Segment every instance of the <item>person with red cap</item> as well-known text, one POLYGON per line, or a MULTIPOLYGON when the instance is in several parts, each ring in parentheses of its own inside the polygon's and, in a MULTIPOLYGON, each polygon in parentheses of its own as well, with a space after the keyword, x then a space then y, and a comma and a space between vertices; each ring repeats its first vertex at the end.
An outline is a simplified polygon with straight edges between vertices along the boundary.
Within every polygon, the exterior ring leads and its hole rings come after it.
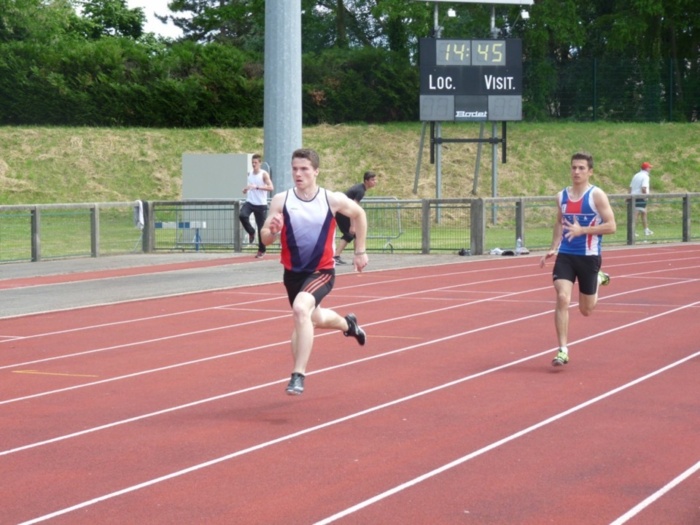
MULTIPOLYGON (((650 193, 650 172, 653 166, 648 162, 643 162, 641 166, 641 170, 634 175, 631 181, 629 191, 630 195, 646 195, 650 193)), ((648 228, 647 199, 636 197, 634 203, 637 213, 637 217, 641 218, 644 229, 645 236, 653 235, 653 231, 648 228)))

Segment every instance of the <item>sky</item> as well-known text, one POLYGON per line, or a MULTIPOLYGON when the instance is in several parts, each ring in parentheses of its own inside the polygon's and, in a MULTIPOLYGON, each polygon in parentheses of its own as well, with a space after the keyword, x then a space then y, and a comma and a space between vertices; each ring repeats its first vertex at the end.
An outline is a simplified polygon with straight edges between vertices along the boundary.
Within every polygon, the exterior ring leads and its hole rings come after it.
POLYGON ((160 22, 153 14, 155 12, 162 16, 164 15, 171 14, 167 6, 169 0, 127 0, 127 4, 129 8, 135 8, 139 7, 143 8, 146 19, 146 23, 144 27, 144 32, 151 32, 160 35, 173 38, 180 37, 182 33, 180 29, 171 24, 166 25, 160 22))

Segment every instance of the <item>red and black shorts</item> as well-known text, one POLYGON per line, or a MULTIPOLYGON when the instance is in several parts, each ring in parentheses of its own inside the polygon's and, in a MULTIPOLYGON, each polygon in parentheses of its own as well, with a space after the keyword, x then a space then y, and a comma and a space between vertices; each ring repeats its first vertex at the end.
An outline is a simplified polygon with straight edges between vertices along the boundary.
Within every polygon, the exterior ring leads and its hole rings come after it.
POLYGON ((300 292, 306 292, 311 294, 315 298, 316 306, 319 306, 323 298, 330 293, 334 285, 335 273, 335 269, 325 270, 321 270, 311 273, 305 273, 293 272, 285 269, 283 278, 283 282, 287 292, 290 305, 293 305, 295 299, 300 292))

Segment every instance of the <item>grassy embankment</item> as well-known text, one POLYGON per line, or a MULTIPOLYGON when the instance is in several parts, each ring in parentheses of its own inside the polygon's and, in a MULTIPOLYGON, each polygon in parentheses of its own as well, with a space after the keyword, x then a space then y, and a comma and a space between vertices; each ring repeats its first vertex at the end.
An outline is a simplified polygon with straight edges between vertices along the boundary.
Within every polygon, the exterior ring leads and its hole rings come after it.
MULTIPOLYGON (((186 152, 235 153, 264 151, 262 129, 140 129, 0 127, 0 204, 28 204, 131 201, 136 199, 159 200, 178 200, 181 196, 181 155, 186 152)), ((651 183, 653 193, 700 191, 700 127, 696 124, 638 124, 580 123, 546 124, 510 123, 508 130, 508 163, 498 165, 498 196, 553 195, 569 181, 568 165, 571 153, 583 149, 592 152, 596 160, 594 182, 610 193, 625 193, 630 179, 644 160, 654 164, 651 183)), ((430 165, 427 144, 424 150, 417 196, 413 191, 421 128, 420 122, 404 124, 320 126, 303 129, 304 146, 318 150, 322 160, 320 184, 341 191, 360 180, 362 172, 370 168, 380 174, 380 182, 373 195, 393 196, 404 199, 431 198, 436 195, 434 166, 430 165)), ((443 146, 442 193, 444 198, 472 196, 476 157, 476 144, 447 144, 443 146)), ((482 156, 478 195, 491 196, 491 148, 485 145, 482 156)), ((477 138, 479 131, 478 124, 445 124, 442 137, 477 138)))

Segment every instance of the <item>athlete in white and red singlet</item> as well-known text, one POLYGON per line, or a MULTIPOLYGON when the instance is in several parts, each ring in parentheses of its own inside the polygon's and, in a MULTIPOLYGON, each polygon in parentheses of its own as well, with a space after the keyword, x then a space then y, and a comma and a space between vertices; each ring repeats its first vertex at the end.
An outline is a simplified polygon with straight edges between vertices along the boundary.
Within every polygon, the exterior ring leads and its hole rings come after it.
POLYGON ((332 290, 335 279, 335 262, 333 258, 335 245, 335 214, 339 212, 353 220, 356 230, 354 266, 357 271, 362 271, 367 264, 366 243, 367 224, 365 212, 358 204, 343 193, 328 191, 316 185, 320 161, 316 152, 309 149, 299 149, 292 154, 292 171, 294 187, 273 197, 270 206, 270 214, 261 230, 262 241, 267 246, 274 242, 277 236, 281 235, 281 261, 284 267, 283 281, 293 313, 294 329, 291 339, 294 366, 290 381, 286 389, 289 395, 303 394, 306 369, 312 350, 315 328, 340 330, 348 337, 354 337, 361 346, 365 344, 366 334, 358 324, 354 314, 342 316, 332 310, 320 307, 322 299, 332 290))

